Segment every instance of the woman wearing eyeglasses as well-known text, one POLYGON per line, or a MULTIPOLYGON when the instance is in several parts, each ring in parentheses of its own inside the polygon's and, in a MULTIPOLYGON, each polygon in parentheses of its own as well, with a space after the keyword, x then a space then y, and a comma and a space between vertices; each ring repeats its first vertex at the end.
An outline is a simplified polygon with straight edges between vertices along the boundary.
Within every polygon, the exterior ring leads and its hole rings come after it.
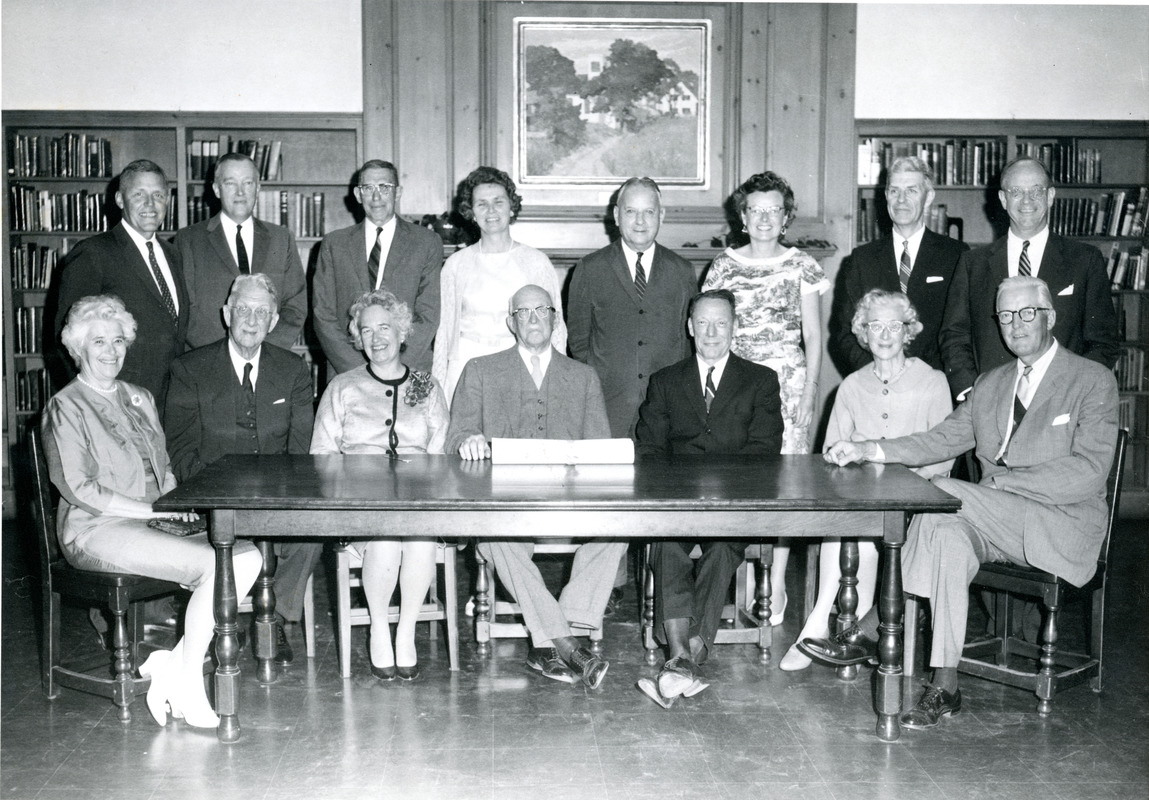
MULTIPOLYGON (((739 249, 728 248, 710 265, 702 290, 729 289, 737 299, 737 317, 732 349, 737 355, 774 370, 778 375, 784 426, 782 454, 809 453, 809 430, 815 410, 822 351, 820 296, 831 287, 820 265, 812 257, 781 241, 796 208, 793 192, 786 180, 771 171, 750 176, 731 196, 750 241, 739 249)), ((790 547, 775 546, 772 580, 770 625, 781 624, 787 602, 784 577, 790 547)))
MULTIPOLYGON (((363 294, 350 308, 350 332, 354 345, 365 352, 369 363, 336 376, 326 389, 318 407, 310 448, 312 454, 384 454, 396 459, 405 454, 443 453, 449 417, 440 386, 429 373, 409 369, 399 358, 413 323, 411 309, 384 288, 363 294)), ((394 536, 350 545, 362 559, 362 583, 371 616, 369 649, 372 675, 382 680, 413 680, 418 674, 414 636, 417 617, 434 575, 437 541, 433 538, 401 538, 394 536), (387 610, 397 582, 400 588, 400 614, 393 648, 387 610)))
MULTIPOLYGON (((905 349, 924 328, 913 305, 905 294, 875 289, 864 295, 856 307, 851 329, 861 346, 873 354, 873 362, 846 377, 839 387, 825 437, 826 449, 838 441, 875 440, 898 437, 928 430, 945 418, 953 408, 946 376, 916 357, 906 358, 905 349)), ((829 636, 829 614, 838 593, 840 539, 828 538, 822 544, 819 565, 819 585, 816 603, 796 640, 829 636)), ((861 619, 872 606, 879 558, 874 541, 859 541, 858 596, 857 616, 861 619)), ((794 671, 806 668, 812 661, 794 645, 787 651, 779 665, 781 670, 794 671)), ((922 477, 948 474, 952 460, 914 469, 922 477)))
POLYGON ((561 307, 560 288, 555 270, 548 257, 538 250, 512 240, 509 228, 521 210, 522 200, 514 183, 506 173, 492 167, 482 166, 471 172, 460 185, 457 198, 458 208, 463 217, 477 225, 481 235, 478 242, 454 253, 444 264, 441 276, 441 313, 434 349, 432 373, 442 386, 449 404, 464 365, 472 358, 509 349, 515 340, 506 323, 508 302, 517 289, 530 284, 540 286, 550 294, 556 306, 551 344, 561 353, 565 353, 567 334, 561 307))

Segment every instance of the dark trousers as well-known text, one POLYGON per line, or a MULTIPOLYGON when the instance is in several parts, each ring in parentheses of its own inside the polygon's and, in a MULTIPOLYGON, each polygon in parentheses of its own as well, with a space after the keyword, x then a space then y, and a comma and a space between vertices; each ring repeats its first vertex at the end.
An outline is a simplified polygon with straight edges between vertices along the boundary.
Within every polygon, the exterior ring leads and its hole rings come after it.
POLYGON ((690 558, 694 542, 662 541, 654 543, 651 548, 651 559, 655 582, 655 632, 661 636, 664 622, 669 619, 690 618, 690 637, 699 636, 708 650, 713 644, 733 577, 745 554, 745 543, 708 540, 699 543, 702 553, 697 562, 690 558))

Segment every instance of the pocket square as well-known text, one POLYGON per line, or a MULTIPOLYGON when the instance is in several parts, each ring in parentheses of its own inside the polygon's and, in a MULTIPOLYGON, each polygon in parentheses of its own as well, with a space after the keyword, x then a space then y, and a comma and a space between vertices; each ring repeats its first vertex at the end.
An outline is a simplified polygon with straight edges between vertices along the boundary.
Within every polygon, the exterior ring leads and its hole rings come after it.
POLYGON ((939 282, 945 281, 943 276, 927 276, 926 281, 927 284, 939 282))
POLYGON ((1074 291, 1074 284, 1071 284, 1058 292, 1058 296, 1069 296, 1073 295, 1074 291))
POLYGON ((276 400, 271 404, 274 405, 281 404, 286 402, 286 398, 281 398, 276 400))
POLYGON ((1050 426, 1059 426, 1064 425, 1068 423, 1070 419, 1070 414, 1063 414, 1054 418, 1050 426))

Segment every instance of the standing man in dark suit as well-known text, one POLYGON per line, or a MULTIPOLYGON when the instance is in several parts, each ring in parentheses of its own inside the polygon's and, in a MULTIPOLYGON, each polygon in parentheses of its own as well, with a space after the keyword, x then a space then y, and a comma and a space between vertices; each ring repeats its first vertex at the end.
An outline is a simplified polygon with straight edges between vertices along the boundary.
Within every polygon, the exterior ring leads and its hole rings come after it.
POLYGON ((996 287, 1006 278, 1017 275, 1039 277, 1048 285, 1056 315, 1055 337, 1062 347, 1112 369, 1119 355, 1117 320, 1103 258, 1096 248, 1049 232, 1049 212, 1056 192, 1042 163, 1032 158, 1019 158, 1003 169, 998 196, 1011 221, 1007 236, 964 254, 956 270, 946 306, 940 341, 943 364, 953 392, 960 401, 973 385, 976 377, 1012 359, 993 316, 996 287))
MULTIPOLYGON (((159 409, 163 407, 169 364, 184 351, 188 320, 189 302, 177 252, 155 235, 165 220, 170 192, 163 169, 152 161, 140 159, 129 163, 120 174, 114 201, 124 214, 121 223, 110 231, 78 242, 67 258, 48 306, 54 313, 51 342, 59 353, 59 335, 71 306, 83 296, 109 294, 119 297, 138 323, 137 340, 127 354, 119 378, 150 390, 159 409)), ((73 377, 70 357, 57 361, 53 379, 60 387, 73 377)))
POLYGON ((965 244, 926 229, 925 220, 935 196, 932 177, 926 164, 919 157, 900 157, 892 163, 887 173, 885 197, 893 225, 891 235, 857 247, 844 262, 839 276, 830 323, 832 355, 841 374, 846 375, 872 363, 872 354, 862 348, 850 328, 857 304, 868 291, 878 289, 907 294, 917 311, 924 328, 907 348, 906 355, 918 357, 935 369, 943 369, 938 338, 954 271, 961 256, 968 248, 965 244))
POLYGON ((690 263, 655 241, 665 214, 658 185, 651 178, 630 178, 620 187, 613 214, 621 235, 620 239, 580 260, 572 275, 567 313, 568 344, 572 357, 596 369, 603 388, 612 437, 633 437, 638 413, 651 374, 690 355, 684 322, 688 303, 697 290, 697 279, 690 263))
MULTIPOLYGON (((720 454, 775 455, 781 452, 783 429, 778 378, 773 370, 743 359, 729 352, 735 328, 735 297, 728 289, 701 292, 692 302, 687 327, 695 343, 695 354, 652 375, 636 428, 637 453, 642 456, 660 456, 720 454)), ((682 694, 692 695, 704 688, 698 679, 698 665, 705 661, 715 637, 731 580, 744 555, 745 545, 736 541, 701 540, 702 555, 696 567, 689 554, 695 542, 663 541, 653 543, 650 554, 655 577, 655 631, 663 634, 670 653, 658 676, 656 702, 666 705, 682 694)))
MULTIPOLYGON (((1117 440, 1117 384, 1110 369, 1071 353, 1054 338, 1058 314, 1048 286, 1039 278, 1016 276, 1004 280, 997 289, 995 323, 1014 358, 978 377, 967 400, 932 430, 891 440, 834 443, 825 454, 826 460, 839 465, 867 461, 917 466, 951 458, 974 447, 983 474, 978 485, 941 476, 933 478, 935 485, 963 501, 958 514, 918 514, 910 526, 901 559, 905 592, 930 598, 933 628, 930 662, 935 675, 916 706, 902 715, 901 724, 911 728, 933 728, 942 717, 960 712, 962 701, 957 675, 965 638, 970 583, 983 562, 1006 561, 1051 572, 1080 587, 1093 576, 1107 527, 1106 483, 1117 440)), ((836 665, 860 664, 876 657, 877 612, 873 609, 858 625, 827 639, 804 639, 798 646, 809 655, 836 665)))
POLYGON ((307 315, 306 281, 295 238, 287 228, 256 219, 252 216, 260 191, 259 172, 251 157, 233 151, 221 157, 215 167, 213 189, 221 204, 221 212, 214 217, 181 230, 173 242, 179 253, 191 306, 186 343, 190 349, 220 340, 227 332, 219 310, 226 305, 229 289, 237 275, 259 273, 267 274, 280 291, 279 323, 268 335, 269 343, 289 349, 298 339, 307 315))
MULTIPOLYGON (((517 340, 514 348, 472 359, 465 365, 454 398, 444 451, 471 461, 491 457, 490 440, 496 437, 536 439, 609 439, 610 433, 598 378, 594 371, 556 351, 550 342, 556 310, 552 299, 543 288, 527 284, 512 296, 506 322, 517 340)), ((572 683, 579 679, 589 688, 599 687, 610 664, 584 647, 571 635, 572 627, 588 631, 600 627, 617 565, 627 547, 624 542, 586 542, 576 550, 570 578, 558 600, 551 594, 532 559, 534 541, 492 541, 480 542, 480 553, 494 564, 499 577, 519 604, 532 641, 526 666, 553 680, 572 683)))
POLYGON ((438 327, 440 308, 440 276, 443 252, 442 240, 432 232, 397 217, 396 208, 402 192, 397 169, 391 162, 370 159, 359 169, 354 195, 367 216, 362 223, 327 234, 321 243, 312 289, 314 328, 334 375, 364 364, 363 353, 353 347, 348 331, 349 308, 362 293, 384 287, 412 310, 414 319, 402 360, 410 369, 430 372, 432 364, 432 343, 438 327))
MULTIPOLYGON (((264 273, 243 274, 234 279, 222 313, 228 336, 184 355, 172 363, 164 424, 171 464, 177 480, 182 482, 226 454, 307 454, 314 420, 312 383, 306 363, 297 354, 265 341, 279 321, 277 292, 273 281, 264 273)), ((306 584, 321 554, 321 544, 302 542, 276 543, 275 552, 279 557, 275 574, 277 664, 284 665, 291 663, 293 655, 282 624, 301 620, 306 584)))

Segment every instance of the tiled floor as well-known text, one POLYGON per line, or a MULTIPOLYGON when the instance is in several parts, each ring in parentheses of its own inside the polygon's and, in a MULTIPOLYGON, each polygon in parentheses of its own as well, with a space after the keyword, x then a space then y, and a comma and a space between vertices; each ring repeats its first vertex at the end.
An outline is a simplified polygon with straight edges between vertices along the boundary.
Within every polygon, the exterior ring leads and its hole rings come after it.
MULTIPOLYGON (((317 659, 297 661, 273 688, 260 687, 244 661, 241 742, 228 746, 178 723, 159 729, 138 700, 130 724, 120 724, 108 701, 67 690, 54 702, 45 701, 39 686, 36 615, 38 586, 14 524, 5 524, 0 795, 5 798, 199 799, 484 798, 488 800, 626 798, 935 798, 1149 798, 1149 639, 1145 624, 1149 582, 1149 541, 1144 520, 1123 522, 1114 540, 1104 695, 1080 686, 1058 697, 1055 714, 1044 722, 1034 714, 1031 695, 964 677, 965 710, 932 732, 908 731, 893 745, 875 740, 868 679, 843 685, 827 667, 791 674, 758 665, 751 646, 723 646, 707 669, 713 688, 664 712, 635 690, 636 678, 655 672, 643 664, 633 603, 605 631, 611 669, 603 688, 595 692, 550 682, 524 670, 525 641, 501 643, 491 658, 479 658, 465 633, 461 672, 449 674, 444 650, 433 654, 423 628, 419 637, 424 675, 414 684, 379 684, 368 675, 362 629, 356 629, 357 656, 350 681, 340 680, 330 624, 321 629, 317 659)), ((91 640, 83 611, 69 612, 66 642, 91 640)), ((798 631, 792 618, 779 631, 775 661, 798 631)), ((788 577, 796 593, 800 558, 788 577)))

